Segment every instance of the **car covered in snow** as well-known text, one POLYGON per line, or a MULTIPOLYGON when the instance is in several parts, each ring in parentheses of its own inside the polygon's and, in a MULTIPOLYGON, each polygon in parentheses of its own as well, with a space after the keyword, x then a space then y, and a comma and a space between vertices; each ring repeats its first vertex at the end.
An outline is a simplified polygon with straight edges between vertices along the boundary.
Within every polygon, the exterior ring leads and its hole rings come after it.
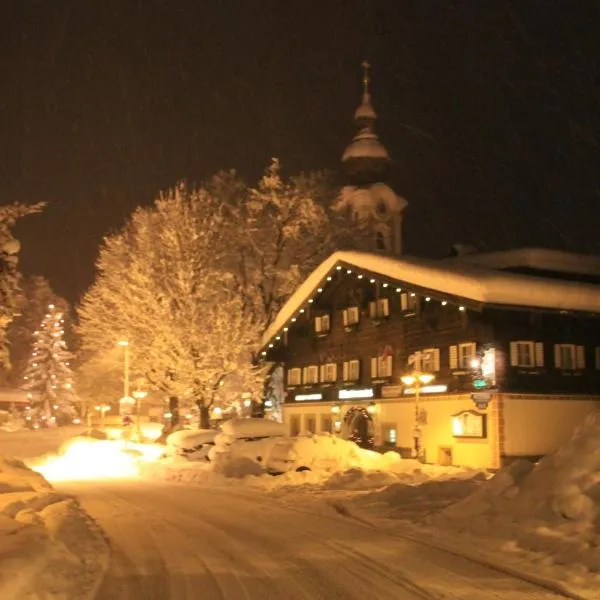
POLYGON ((194 461, 209 461, 208 456, 209 452, 214 446, 214 441, 219 432, 213 429, 184 429, 173 432, 166 439, 165 457, 179 457, 194 461))

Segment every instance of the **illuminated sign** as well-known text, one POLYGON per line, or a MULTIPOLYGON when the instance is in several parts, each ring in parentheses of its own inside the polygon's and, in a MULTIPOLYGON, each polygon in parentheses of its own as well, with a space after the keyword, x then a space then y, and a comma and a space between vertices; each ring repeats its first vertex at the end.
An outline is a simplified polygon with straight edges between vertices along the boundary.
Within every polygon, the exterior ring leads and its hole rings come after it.
POLYGON ((364 389, 343 389, 338 392, 338 399, 342 400, 351 399, 359 399, 374 398, 373 388, 366 388, 364 389))
POLYGON ((484 438, 487 436, 486 425, 486 415, 477 412, 472 410, 466 410, 452 416, 452 433, 454 437, 459 438, 463 437, 467 438, 484 438))
POLYGON ((488 381, 481 379, 475 379, 473 382, 473 387, 476 389, 482 389, 488 387, 488 381))
MULTIPOLYGON (((422 386, 419 390, 421 394, 425 394, 444 393, 448 391, 448 386, 439 384, 440 385, 432 385, 422 386)), ((416 388, 411 387, 404 390, 404 395, 412 395, 416 394, 416 388)))
POLYGON ((297 401, 313 401, 322 400, 324 396, 320 393, 313 393, 311 394, 299 394, 294 396, 294 400, 297 401))

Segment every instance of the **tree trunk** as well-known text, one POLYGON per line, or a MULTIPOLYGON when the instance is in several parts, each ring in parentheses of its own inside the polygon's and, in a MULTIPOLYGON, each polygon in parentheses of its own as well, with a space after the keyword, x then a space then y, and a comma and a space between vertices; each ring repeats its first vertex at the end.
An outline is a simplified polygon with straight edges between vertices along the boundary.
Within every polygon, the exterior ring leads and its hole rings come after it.
POLYGON ((169 399, 169 411, 171 414, 171 429, 175 429, 180 423, 179 402, 178 397, 172 396, 169 399))
POLYGON ((210 429, 210 411, 209 407, 205 406, 203 402, 199 401, 198 400, 197 404, 199 411, 199 429, 210 429))

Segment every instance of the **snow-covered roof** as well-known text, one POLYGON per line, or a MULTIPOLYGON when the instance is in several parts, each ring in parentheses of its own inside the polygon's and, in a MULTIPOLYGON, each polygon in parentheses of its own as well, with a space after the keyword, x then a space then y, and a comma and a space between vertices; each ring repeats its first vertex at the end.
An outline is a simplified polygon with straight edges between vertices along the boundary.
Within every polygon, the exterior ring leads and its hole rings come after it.
POLYGON ((596 285, 505 272, 470 264, 454 263, 449 260, 431 260, 404 256, 399 258, 370 253, 351 251, 339 251, 330 256, 318 266, 298 288, 281 309, 276 318, 263 337, 263 346, 267 345, 308 302, 317 292, 327 284, 327 277, 339 264, 351 269, 366 271, 374 275, 428 291, 434 296, 436 292, 443 296, 452 296, 476 303, 555 310, 561 310, 600 313, 600 286, 596 285))
POLYGON ((552 272, 600 276, 600 256, 578 254, 540 248, 522 248, 503 251, 499 251, 487 253, 474 253, 452 258, 444 259, 444 262, 451 264, 475 264, 495 269, 528 268, 543 271, 554 271, 552 272))

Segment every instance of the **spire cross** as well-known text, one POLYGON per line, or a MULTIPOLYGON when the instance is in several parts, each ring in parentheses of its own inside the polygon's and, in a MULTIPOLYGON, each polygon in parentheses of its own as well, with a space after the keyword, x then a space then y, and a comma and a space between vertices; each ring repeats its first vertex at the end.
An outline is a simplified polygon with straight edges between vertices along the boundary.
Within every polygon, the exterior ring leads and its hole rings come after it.
POLYGON ((361 66, 363 67, 364 71, 363 78, 364 94, 367 95, 369 94, 369 84, 370 80, 369 75, 369 70, 371 67, 370 63, 366 60, 362 62, 361 66))

